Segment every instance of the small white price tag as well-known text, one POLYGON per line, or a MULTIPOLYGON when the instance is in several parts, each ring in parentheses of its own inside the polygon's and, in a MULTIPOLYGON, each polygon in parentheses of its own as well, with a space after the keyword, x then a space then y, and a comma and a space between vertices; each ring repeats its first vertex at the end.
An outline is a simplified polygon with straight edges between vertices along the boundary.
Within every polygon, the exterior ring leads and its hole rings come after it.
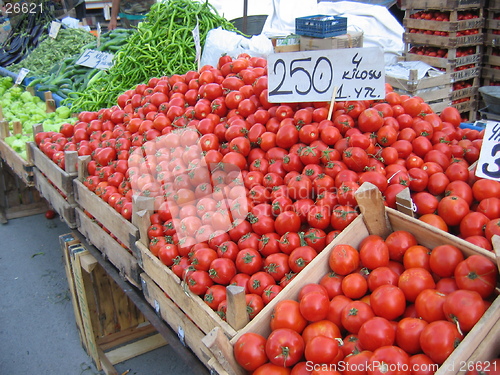
POLYGON ((77 65, 85 66, 87 67, 100 69, 102 70, 109 69, 113 64, 112 60, 113 60, 114 55, 110 53, 88 49, 84 51, 84 52, 76 62, 77 65))
POLYGON ((17 78, 16 76, 15 84, 18 85, 22 83, 24 79, 27 75, 29 73, 29 69, 23 68, 21 68, 19 72, 17 78))
POLYGON ((199 24, 197 19, 197 23, 195 27, 192 31, 195 47, 196 55, 195 60, 198 64, 198 69, 199 67, 201 56, 201 52, 200 33, 199 24))
POLYGON ((50 37, 54 39, 58 37, 57 36, 61 26, 61 23, 56 21, 52 21, 50 26, 49 35, 50 37))
POLYGON ((493 180, 500 181, 500 122, 492 121, 486 121, 486 126, 480 153, 475 173, 477 177, 485 178, 493 180))
POLYGON ((99 47, 101 43, 101 26, 99 22, 97 24, 97 30, 96 28, 97 34, 97 46, 99 47))

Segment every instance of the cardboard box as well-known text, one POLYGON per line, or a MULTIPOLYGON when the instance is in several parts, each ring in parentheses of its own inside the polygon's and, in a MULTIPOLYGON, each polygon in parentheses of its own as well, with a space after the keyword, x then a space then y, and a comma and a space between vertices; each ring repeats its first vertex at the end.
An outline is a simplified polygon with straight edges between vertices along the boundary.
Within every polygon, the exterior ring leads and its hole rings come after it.
POLYGON ((278 53, 285 52, 293 52, 300 51, 300 35, 291 34, 283 38, 279 36, 270 38, 274 48, 274 52, 278 53))
POLYGON ((327 38, 317 38, 304 36, 300 36, 300 51, 317 50, 339 49, 348 48, 359 48, 363 47, 363 31, 350 31, 346 34, 327 38))

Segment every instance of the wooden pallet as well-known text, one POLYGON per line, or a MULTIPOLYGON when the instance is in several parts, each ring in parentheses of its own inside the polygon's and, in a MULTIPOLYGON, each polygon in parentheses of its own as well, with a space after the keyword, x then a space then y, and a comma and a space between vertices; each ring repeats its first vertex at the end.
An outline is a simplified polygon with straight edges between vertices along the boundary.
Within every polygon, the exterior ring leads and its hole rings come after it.
POLYGON ((47 201, 42 197, 37 189, 33 186, 29 186, 10 168, 11 167, 0 158, 0 223, 7 224, 9 220, 34 215, 46 212, 49 208, 47 201))
MULTIPOLYGON (((326 274, 330 271, 328 260, 329 255, 333 247, 338 244, 349 244, 357 248, 362 240, 370 234, 375 234, 386 238, 392 231, 403 230, 412 233, 420 244, 429 248, 433 248, 444 243, 455 245, 461 250, 466 257, 475 254, 481 254, 496 263, 495 254, 465 241, 457 237, 395 210, 385 207, 381 193, 373 184, 365 183, 356 193, 361 214, 326 247, 301 273, 296 276, 278 296, 271 301, 270 305, 284 299, 296 299, 302 287, 308 283, 317 283, 326 274)), ((461 361, 470 358, 476 347, 474 343, 479 342, 487 336, 497 319, 491 319, 492 315, 498 317, 498 307, 500 303, 498 296, 495 301, 472 330, 452 353, 435 374, 441 375, 446 374, 457 374, 461 361)), ((269 322, 273 310, 267 309, 268 305, 250 323, 231 338, 219 333, 218 328, 213 330, 203 341, 215 353, 225 353, 226 370, 231 374, 242 374, 240 367, 231 368, 227 365, 235 362, 231 347, 245 332, 254 332, 266 337, 270 334, 269 322)))
POLYGON ((59 190, 54 186, 44 174, 35 167, 33 170, 34 174, 34 183, 36 188, 44 198, 48 201, 50 205, 58 214, 63 221, 72 229, 76 228, 75 209, 77 205, 74 201, 61 194, 59 190))
POLYGON ((103 370, 108 375, 119 375, 113 365, 168 344, 163 338, 149 323, 120 287, 110 278, 85 247, 71 234, 60 236, 60 242, 65 262, 65 269, 74 310, 76 323, 82 345, 94 361, 98 370, 103 370))
POLYGON ((456 10, 473 9, 481 7, 484 5, 484 0, 401 0, 401 9, 424 9, 447 10, 456 10))
POLYGON ((106 231, 99 222, 92 218, 79 207, 75 208, 76 227, 80 233, 102 253, 105 258, 117 268, 121 275, 137 288, 141 288, 140 277, 140 268, 137 260, 132 253, 121 244, 106 231))

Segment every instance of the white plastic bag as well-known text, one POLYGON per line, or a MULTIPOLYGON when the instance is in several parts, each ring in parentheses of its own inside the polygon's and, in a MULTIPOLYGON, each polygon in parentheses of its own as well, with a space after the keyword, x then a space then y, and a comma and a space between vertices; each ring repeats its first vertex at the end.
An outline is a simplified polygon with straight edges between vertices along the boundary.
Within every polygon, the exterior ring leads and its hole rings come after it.
POLYGON ((404 28, 384 6, 367 4, 353 1, 322 1, 318 3, 314 0, 273 0, 273 10, 266 20, 262 33, 268 36, 284 36, 295 32, 295 18, 300 17, 321 14, 347 17, 347 28, 355 26, 363 31, 363 47, 379 47, 383 49, 386 66, 394 64, 398 57, 402 55, 404 47, 403 38, 404 28))
POLYGON ((220 57, 224 55, 228 55, 235 58, 242 53, 247 53, 252 56, 265 57, 273 52, 273 46, 271 40, 262 34, 253 36, 252 38, 246 38, 234 32, 225 30, 219 27, 219 28, 210 30, 207 35, 201 58, 201 66, 207 65, 216 66, 220 57))

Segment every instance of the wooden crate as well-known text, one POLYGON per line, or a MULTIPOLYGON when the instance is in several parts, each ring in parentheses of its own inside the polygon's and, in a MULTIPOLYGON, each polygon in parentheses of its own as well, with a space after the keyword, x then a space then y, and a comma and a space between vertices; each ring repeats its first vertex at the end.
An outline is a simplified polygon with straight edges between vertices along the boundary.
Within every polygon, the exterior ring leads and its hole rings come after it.
POLYGON ((496 66, 500 66, 500 57, 499 52, 500 54, 500 48, 498 47, 490 46, 486 46, 486 51, 483 58, 483 63, 496 66))
MULTIPOLYGON (((490 18, 485 21, 485 27, 488 31, 488 32, 492 30, 500 30, 500 20, 490 18)), ((492 18, 492 15, 491 16, 492 18)))
POLYGON ((490 31, 487 30, 487 31, 484 36, 484 44, 490 46, 496 46, 496 47, 500 46, 500 34, 494 34, 490 31))
POLYGON ((435 46, 446 48, 455 48, 467 46, 472 45, 479 45, 483 44, 484 38, 483 33, 465 36, 457 36, 455 32, 450 32, 451 36, 441 36, 431 35, 416 33, 404 32, 403 39, 405 43, 422 45, 426 45, 435 46))
POLYGON ((103 370, 108 375, 118 375, 113 365, 166 345, 166 341, 156 331, 132 302, 125 293, 107 273, 90 253, 71 233, 59 237, 64 258, 66 274, 68 281, 75 317, 76 324, 83 347, 94 361, 98 370, 103 370))
MULTIPOLYGON (((23 181, 28 186, 33 186, 33 165, 30 160, 26 160, 16 152, 5 142, 5 138, 11 135, 8 122, 4 121, 0 121, 0 156, 5 162, 23 181)), ((22 131, 22 127, 20 122, 17 123, 12 134, 20 134, 22 131)))
POLYGON ((485 24, 485 20, 483 16, 483 9, 480 7, 478 17, 467 20, 458 20, 458 14, 459 10, 454 10, 450 11, 450 21, 437 21, 411 18, 411 14, 415 12, 414 10, 408 10, 405 12, 405 16, 403 20, 403 26, 407 29, 429 30, 434 31, 443 31, 452 33, 458 31, 474 29, 482 29, 485 24))
POLYGON ((47 201, 42 197, 37 189, 33 186, 28 186, 11 168, 7 163, 0 159, 0 223, 5 224, 12 219, 39 214, 46 212, 49 208, 47 201))
POLYGON ((36 188, 44 198, 48 201, 50 205, 58 214, 63 221, 72 229, 76 228, 76 222, 75 213, 76 203, 72 200, 63 195, 59 191, 38 168, 33 168, 34 176, 34 183, 36 188))
POLYGON ((76 227, 80 233, 102 253, 104 257, 108 259, 110 263, 114 265, 125 279, 138 288, 141 286, 140 279, 140 269, 137 260, 131 252, 110 235, 109 231, 104 229, 98 221, 92 218, 79 207, 75 208, 76 227))
POLYGON ((390 84, 393 88, 409 94, 413 96, 421 94, 423 95, 428 94, 424 99, 435 100, 448 96, 451 89, 451 74, 447 73, 433 77, 425 77, 421 79, 418 79, 418 74, 417 70, 410 70, 407 79, 401 79, 387 75, 385 76, 386 82, 390 84))
POLYGON ((401 9, 425 9, 448 10, 457 10, 472 9, 481 7, 485 4, 483 0, 401 0, 401 9))
POLYGON ((405 45, 405 50, 403 54, 405 61, 422 61, 434 67, 439 68, 449 73, 453 72, 458 67, 473 64, 481 64, 483 59, 482 45, 474 46, 476 53, 465 56, 457 57, 457 52, 460 50, 456 48, 449 48, 447 57, 446 58, 423 55, 419 55, 415 53, 410 53, 411 44, 407 43, 405 45))
POLYGON ((480 85, 480 77, 476 77, 470 80, 469 81, 469 82, 471 86, 466 88, 460 89, 455 89, 451 91, 450 98, 452 101, 455 100, 462 98, 469 97, 475 97, 477 98, 480 85))
POLYGON ((69 201, 73 201, 73 180, 77 177, 76 164, 78 156, 77 151, 65 151, 65 160, 66 170, 63 170, 41 151, 34 142, 29 142, 28 145, 29 157, 31 162, 47 179, 59 192, 63 196, 69 201))
POLYGON ((78 166, 79 174, 78 178, 73 181, 74 195, 76 201, 82 209, 88 211, 92 216, 124 245, 127 249, 131 249, 138 239, 139 232, 137 227, 125 218, 93 192, 88 189, 82 182, 86 174, 89 157, 80 157, 78 161, 78 166))
POLYGON ((475 66, 469 68, 456 71, 452 72, 452 74, 451 74, 453 82, 467 80, 478 77, 480 77, 481 73, 481 68, 480 64, 475 64, 475 66))
MULTIPOLYGON (((370 234, 377 234, 384 238, 394 231, 403 230, 412 233, 420 245, 432 248, 445 243, 457 246, 463 253, 465 257, 475 254, 481 254, 496 263, 495 254, 463 240, 449 233, 445 232, 398 211, 385 207, 381 193, 375 186, 369 183, 364 183, 356 193, 361 214, 326 247, 301 273, 297 275, 283 291, 275 298, 246 326, 231 338, 223 334, 218 327, 204 338, 203 342, 216 353, 224 353, 224 360, 229 374, 245 374, 238 365, 232 368, 226 365, 235 363, 231 348, 241 335, 247 332, 254 332, 266 337, 270 334, 269 323, 274 305, 284 299, 296 299, 302 287, 308 283, 318 283, 322 277, 330 271, 328 260, 329 255, 333 247, 338 244, 349 244, 357 249, 362 240, 370 234)), ((500 306, 500 299, 498 296, 493 303, 473 329, 463 340, 435 374, 457 374, 461 361, 468 360, 476 348, 475 343, 482 341, 489 333, 498 318, 498 310, 500 306), (496 315, 496 319, 491 318, 496 315)))
POLYGON ((488 0, 487 3, 488 9, 489 11, 493 10, 497 10, 500 11, 500 0, 488 0))
POLYGON ((484 79, 489 80, 495 82, 500 81, 500 69, 498 69, 490 65, 485 65, 482 69, 481 73, 481 77, 484 79))

